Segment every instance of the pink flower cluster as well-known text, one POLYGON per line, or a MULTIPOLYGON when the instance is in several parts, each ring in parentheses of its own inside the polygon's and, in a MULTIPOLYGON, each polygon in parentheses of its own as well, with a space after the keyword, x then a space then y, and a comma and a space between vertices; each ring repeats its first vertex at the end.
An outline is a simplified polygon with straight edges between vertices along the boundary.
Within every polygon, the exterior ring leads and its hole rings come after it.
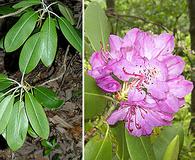
POLYGON ((113 93, 115 97, 120 103, 120 107, 111 114, 107 121, 110 125, 114 125, 117 121, 124 121, 129 133, 134 136, 149 135, 151 134, 154 127, 161 126, 170 125, 174 115, 185 102, 184 97, 192 91, 193 87, 192 82, 186 80, 181 74, 184 68, 185 64, 181 57, 172 54, 174 47, 174 38, 172 35, 165 33, 158 35, 153 35, 147 32, 144 32, 136 28, 134 28, 127 33, 123 39, 115 35, 111 35, 109 40, 110 44, 110 51, 102 51, 93 53, 90 62, 92 69, 88 71, 88 74, 94 78, 100 88, 106 92, 113 93))

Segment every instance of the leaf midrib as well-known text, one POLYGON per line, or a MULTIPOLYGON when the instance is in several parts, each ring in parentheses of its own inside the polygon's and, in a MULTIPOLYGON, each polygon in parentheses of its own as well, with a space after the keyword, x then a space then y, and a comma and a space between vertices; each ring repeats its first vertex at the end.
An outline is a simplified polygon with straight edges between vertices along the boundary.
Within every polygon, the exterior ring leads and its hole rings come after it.
MULTIPOLYGON (((61 17, 60 20, 64 23, 66 27, 70 32, 73 36, 73 37, 77 42, 77 43, 79 46, 80 48, 81 46, 78 40, 77 39, 77 38, 75 38, 74 34, 69 27, 64 21, 61 17)), ((79 38, 81 37, 77 37, 79 38)))
MULTIPOLYGON (((42 129, 41 124, 38 118, 37 117, 38 117, 36 112, 35 111, 34 107, 33 107, 32 107, 34 112, 36 116, 37 121, 38 121, 39 127, 41 131, 42 134, 42 129)), ((30 96, 29 97, 29 93, 27 93, 27 94, 32 105, 33 106, 34 106, 34 104, 30 96)))
MULTIPOLYGON (((30 18, 34 16, 36 13, 37 12, 34 13, 30 16, 29 17, 25 22, 24 24, 23 22, 23 24, 17 32, 17 33, 12 40, 11 44, 9 45, 12 46, 12 45, 15 40, 15 39, 18 35, 18 34, 26 23, 28 22, 30 18)), ((9 46, 9 48, 10 48, 10 47, 9 46)))

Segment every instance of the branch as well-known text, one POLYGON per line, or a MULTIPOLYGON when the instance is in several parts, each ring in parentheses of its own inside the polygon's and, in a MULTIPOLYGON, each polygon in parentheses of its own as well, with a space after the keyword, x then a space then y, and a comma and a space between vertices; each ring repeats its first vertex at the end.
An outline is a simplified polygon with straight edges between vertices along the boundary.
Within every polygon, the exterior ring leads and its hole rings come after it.
POLYGON ((117 17, 117 19, 122 20, 119 18, 132 18, 140 20, 146 23, 150 23, 157 26, 161 28, 167 32, 171 32, 170 31, 167 27, 160 23, 154 22, 144 18, 132 15, 116 14, 118 13, 112 12, 107 12, 107 15, 110 16, 117 17))
POLYGON ((22 12, 28 8, 30 7, 28 5, 27 7, 21 8, 22 9, 15 11, 17 12, 10 13, 6 15, 0 16, 0 19, 3 19, 9 17, 14 16, 22 12))

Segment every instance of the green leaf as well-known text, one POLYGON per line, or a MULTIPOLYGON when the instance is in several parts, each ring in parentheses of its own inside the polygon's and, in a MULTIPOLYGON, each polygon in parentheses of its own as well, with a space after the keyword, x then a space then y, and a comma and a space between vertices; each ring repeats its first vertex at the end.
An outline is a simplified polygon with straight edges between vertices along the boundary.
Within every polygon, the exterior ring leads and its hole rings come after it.
POLYGON ((125 134, 127 146, 129 152, 130 158, 132 160, 155 160, 155 156, 154 153, 150 139, 150 137, 135 137, 129 134, 127 130, 125 130, 125 134))
POLYGON ((1 101, 0 106, 0 125, 1 123, 0 128, 0 134, 2 133, 7 126, 8 123, 10 118, 13 106, 14 100, 14 96, 12 95, 10 95, 8 96, 1 101))
POLYGON ((108 22, 108 19, 104 11, 101 7, 97 2, 91 2, 86 9, 85 14, 85 33, 89 40, 92 46, 95 51, 99 51, 101 48, 101 42, 102 44, 104 49, 106 49, 106 46, 108 42, 108 38, 110 34, 110 26, 108 22))
POLYGON ((49 134, 49 124, 45 113, 42 107, 31 93, 26 93, 25 96, 25 103, 27 115, 31 125, 33 129, 41 138, 46 139, 48 138, 49 134))
POLYGON ((160 134, 155 140, 153 144, 154 153, 155 153, 156 160, 161 160, 163 159, 163 155, 164 155, 169 144, 173 139, 176 135, 179 135, 180 139, 179 137, 180 143, 180 149, 182 148, 183 144, 184 133, 183 132, 182 125, 180 124, 175 124, 172 126, 168 127, 164 127, 160 134))
POLYGON ((4 93, 0 93, 0 103, 4 97, 4 93))
POLYGON ((34 91, 35 98, 37 99, 42 106, 52 109, 53 108, 57 108, 63 105, 64 101, 58 98, 55 92, 52 91, 52 90, 45 87, 39 86, 41 87, 36 87, 34 91))
POLYGON ((28 131, 28 133, 31 137, 35 138, 39 137, 38 136, 35 132, 29 124, 28 131))
POLYGON ((84 75, 85 81, 85 100, 84 104, 85 108, 85 119, 92 118, 96 115, 98 114, 102 114, 106 106, 107 102, 107 101, 103 96, 106 94, 102 92, 100 88, 98 88, 94 79, 87 74, 85 72, 85 77, 84 75))
POLYGON ((177 160, 178 159, 179 151, 179 137, 177 134, 175 137, 168 146, 166 150, 164 155, 163 160, 177 160))
POLYGON ((5 37, 4 45, 6 52, 12 52, 20 47, 26 40, 30 35, 31 34, 35 27, 38 16, 38 13, 31 11, 29 11, 21 16, 21 17, 17 22, 8 32, 5 37))
POLYGON ((58 2, 58 7, 61 13, 71 24, 72 25, 76 24, 75 23, 75 22, 72 11, 66 6, 62 3, 60 2, 58 2))
POLYGON ((2 74, 0 74, 0 91, 2 91, 6 89, 12 85, 12 82, 9 80, 8 80, 6 75, 2 74))
POLYGON ((53 62, 56 54, 57 48, 57 34, 55 25, 55 21, 50 17, 48 17, 44 23, 41 30, 40 40, 42 53, 41 59, 43 63, 46 67, 50 66, 53 62))
POLYGON ((5 6, 0 6, 0 15, 4 15, 15 12, 17 10, 13 8, 12 9, 11 5, 7 5, 5 6))
POLYGON ((63 17, 61 17, 60 19, 59 17, 59 22, 60 28, 62 32, 65 37, 69 42, 78 52, 82 53, 82 40, 81 38, 74 27, 70 24, 70 22, 63 17))
POLYGON ((118 124, 116 125, 118 126, 113 126, 115 127, 111 128, 111 130, 116 139, 117 145, 117 151, 116 153, 118 157, 118 159, 123 160, 128 160, 129 158, 129 156, 126 142, 125 133, 125 128, 123 123, 122 122, 118 124))
POLYGON ((19 60, 19 67, 21 72, 26 74, 31 72, 38 64, 40 60, 42 52, 40 46, 40 33, 37 33, 33 35, 27 40, 22 49, 19 60))
POLYGON ((29 7, 35 5, 41 4, 41 1, 39 0, 24 0, 14 5, 13 8, 17 9, 25 7, 29 7))
POLYGON ((86 144, 84 152, 85 156, 85 160, 112 160, 112 145, 110 140, 106 137, 102 140, 102 139, 99 138, 101 137, 96 136, 94 137, 86 144))
POLYGON ((18 150, 23 144, 25 140, 28 128, 28 121, 25 110, 24 103, 19 101, 17 102, 16 102, 12 111, 12 113, 8 124, 7 127, 6 137, 9 147, 14 151, 18 150))

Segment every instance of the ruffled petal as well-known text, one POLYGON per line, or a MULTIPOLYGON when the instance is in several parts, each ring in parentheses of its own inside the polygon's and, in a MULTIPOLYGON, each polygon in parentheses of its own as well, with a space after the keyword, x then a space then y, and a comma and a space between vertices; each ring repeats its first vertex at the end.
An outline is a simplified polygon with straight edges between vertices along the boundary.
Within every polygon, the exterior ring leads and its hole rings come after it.
POLYGON ((160 34, 161 35, 155 37, 154 39, 156 51, 158 51, 155 57, 159 57, 157 58, 160 59, 162 58, 162 56, 172 53, 172 52, 174 49, 174 36, 170 34, 166 33, 164 33, 160 34))
POLYGON ((133 88, 129 90, 128 95, 128 101, 131 102, 140 101, 144 99, 146 95, 146 94, 143 90, 139 91, 138 89, 134 88, 133 88))
POLYGON ((168 79, 172 79, 177 77, 178 76, 182 73, 185 66, 185 63, 181 57, 177 56, 169 56, 168 58, 163 61, 166 65, 168 69, 168 79))
POLYGON ((97 85, 106 92, 116 92, 120 90, 121 89, 121 85, 118 81, 114 80, 111 76, 107 76, 105 77, 104 77, 97 79, 96 80, 97 85))
POLYGON ((129 109, 125 107, 123 108, 119 108, 119 109, 114 111, 109 117, 107 120, 108 124, 113 125, 119 121, 120 121, 124 120, 127 114, 128 110, 129 109))
POLYGON ((183 76, 180 76, 172 80, 168 81, 169 91, 175 96, 179 98, 183 98, 184 97, 188 94, 193 90, 193 83, 191 81, 185 80, 183 76))
POLYGON ((150 95, 153 96, 154 98, 161 99, 165 99, 166 97, 166 92, 168 92, 168 88, 169 90, 167 83, 162 81, 156 81, 152 83, 153 84, 148 85, 147 90, 148 88, 148 93, 152 94, 150 95))

